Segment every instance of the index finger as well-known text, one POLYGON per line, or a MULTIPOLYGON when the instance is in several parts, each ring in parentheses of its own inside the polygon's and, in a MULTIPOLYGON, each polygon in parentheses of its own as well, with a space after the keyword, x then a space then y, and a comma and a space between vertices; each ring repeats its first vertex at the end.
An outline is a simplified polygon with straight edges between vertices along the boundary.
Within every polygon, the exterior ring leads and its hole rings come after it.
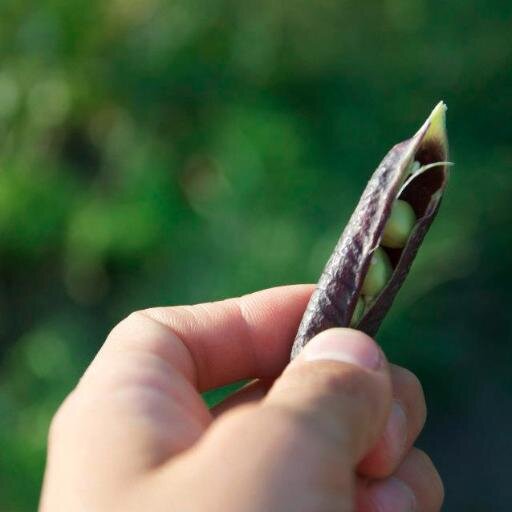
POLYGON ((192 306, 160 307, 148 309, 132 314, 116 326, 86 373, 95 373, 96 367, 108 368, 105 359, 119 359, 120 352, 137 350, 157 356, 183 375, 201 391, 207 390, 244 379, 255 378, 269 378, 277 376, 289 361, 290 349, 301 318, 313 289, 313 285, 294 285, 269 289, 232 299, 192 306))

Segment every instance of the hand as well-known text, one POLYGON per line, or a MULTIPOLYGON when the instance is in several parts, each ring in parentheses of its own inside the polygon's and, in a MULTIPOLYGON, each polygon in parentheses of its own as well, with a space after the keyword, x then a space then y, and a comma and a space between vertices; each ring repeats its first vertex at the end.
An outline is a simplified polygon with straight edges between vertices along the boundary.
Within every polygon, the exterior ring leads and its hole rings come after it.
POLYGON ((425 402, 418 379, 405 369, 389 365, 374 340, 352 329, 331 329, 314 338, 298 358, 286 367, 290 346, 312 289, 308 286, 291 286, 264 291, 236 299, 195 306, 159 308, 133 313, 114 329, 79 383, 56 414, 50 430, 48 460, 40 509, 44 512, 138 511, 151 512, 349 512, 434 512, 440 509, 443 493, 442 483, 428 456, 412 446, 425 421, 425 402), (242 379, 258 379, 210 412, 198 393, 242 379))

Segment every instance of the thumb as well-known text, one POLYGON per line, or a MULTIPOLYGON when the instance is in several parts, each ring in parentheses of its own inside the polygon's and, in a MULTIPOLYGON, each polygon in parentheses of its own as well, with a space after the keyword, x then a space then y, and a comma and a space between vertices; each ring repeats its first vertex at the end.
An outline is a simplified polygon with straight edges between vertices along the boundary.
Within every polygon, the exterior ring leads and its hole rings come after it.
POLYGON ((199 499, 208 505, 210 510, 258 512, 265 510, 295 511, 326 510, 353 511, 356 465, 375 443, 388 415, 391 399, 391 386, 387 363, 380 349, 371 338, 356 330, 335 328, 324 332, 312 339, 303 351, 286 369, 261 402, 234 408, 214 421, 197 446, 179 461, 172 461, 166 474, 175 474, 181 467, 177 481, 171 485, 165 480, 166 488, 172 489, 174 502, 179 503, 177 492, 184 500, 199 499), (205 483, 201 493, 197 494, 191 476, 205 483))
POLYGON ((392 396, 392 389, 388 366, 385 356, 375 341, 363 333, 352 329, 334 328, 321 333, 311 340, 298 357, 292 361, 274 385, 262 404, 263 408, 281 408, 297 416, 306 427, 310 443, 330 446, 347 465, 355 466, 374 445, 383 429, 388 415, 392 396))

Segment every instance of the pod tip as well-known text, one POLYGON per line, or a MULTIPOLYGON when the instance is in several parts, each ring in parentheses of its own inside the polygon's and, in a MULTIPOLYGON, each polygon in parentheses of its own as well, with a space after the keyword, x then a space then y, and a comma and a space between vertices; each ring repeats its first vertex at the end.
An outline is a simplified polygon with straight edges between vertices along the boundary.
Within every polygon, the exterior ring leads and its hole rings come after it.
POLYGON ((425 135, 424 140, 429 139, 436 139, 440 140, 444 147, 447 143, 446 122, 446 114, 447 108, 446 104, 442 101, 440 101, 433 110, 428 119, 429 127, 425 135))

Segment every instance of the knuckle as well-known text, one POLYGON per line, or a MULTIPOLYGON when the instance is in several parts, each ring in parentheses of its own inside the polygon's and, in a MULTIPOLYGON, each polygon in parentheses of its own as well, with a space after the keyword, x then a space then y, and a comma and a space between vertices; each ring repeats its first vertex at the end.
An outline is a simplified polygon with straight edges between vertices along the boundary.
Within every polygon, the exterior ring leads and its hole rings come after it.
POLYGON ((139 349, 157 354, 165 354, 170 341, 174 342, 179 339, 171 327, 172 321, 176 316, 173 310, 167 312, 167 318, 163 318, 159 308, 153 308, 154 309, 139 310, 132 312, 115 326, 108 335, 107 342, 110 346, 127 348, 132 349, 139 349))
POLYGON ((404 368, 404 377, 412 395, 417 399, 422 402, 424 402, 424 394, 423 387, 420 380, 414 373, 409 370, 404 368))
POLYGON ((142 321, 147 322, 148 318, 144 310, 138 310, 132 312, 125 317, 113 327, 109 334, 109 338, 124 334, 131 331, 133 328, 133 326, 138 324, 142 321))
POLYGON ((391 387, 389 379, 369 373, 352 364, 330 361, 318 361, 294 365, 290 367, 276 383, 273 390, 279 396, 286 397, 286 401, 293 404, 297 409, 330 411, 330 416, 338 418, 341 416, 345 417, 349 410, 352 417, 360 417, 362 421, 368 422, 370 417, 382 418, 391 398, 391 387))
POLYGON ((108 334, 107 341, 110 341, 122 338, 124 334, 131 331, 133 326, 134 322, 138 321, 142 312, 140 311, 135 311, 126 316, 113 327, 108 334))
POLYGON ((364 426, 363 430, 369 438, 375 437, 380 424, 383 420, 385 411, 391 398, 391 388, 389 380, 369 373, 353 365, 337 362, 323 361, 300 364, 290 367, 278 381, 271 392, 270 397, 275 397, 275 401, 284 401, 286 405, 298 411, 315 416, 315 425, 321 424, 333 434, 335 438, 339 438, 339 425, 346 421, 348 429, 350 424, 360 423, 364 426))
POLYGON ((432 503, 432 510, 439 510, 441 507, 444 501, 445 492, 442 480, 437 470, 430 457, 422 450, 414 448, 411 454, 414 458, 415 462, 420 469, 421 473, 428 482, 428 487, 430 490, 430 496, 432 503))
POLYGON ((405 389, 409 390, 410 393, 423 394, 423 390, 422 385, 419 379, 413 372, 408 369, 404 367, 393 365, 392 369, 392 373, 394 384, 405 389))
POLYGON ((406 368, 395 366, 392 371, 393 386, 398 399, 407 407, 409 414, 416 418, 421 430, 426 420, 427 414, 427 409, 424 391, 420 380, 415 374, 406 368))
POLYGON ((263 403, 258 405, 242 406, 224 414, 216 421, 208 434, 208 445, 221 453, 224 458, 243 452, 252 454, 265 466, 271 468, 276 462, 287 467, 290 473, 309 474, 316 479, 320 478, 336 492, 341 488, 348 489, 352 483, 353 473, 348 462, 340 454, 338 440, 323 428, 322 423, 314 416, 285 404, 276 405, 263 403), (299 459, 309 461, 306 466, 296 464, 299 459))

